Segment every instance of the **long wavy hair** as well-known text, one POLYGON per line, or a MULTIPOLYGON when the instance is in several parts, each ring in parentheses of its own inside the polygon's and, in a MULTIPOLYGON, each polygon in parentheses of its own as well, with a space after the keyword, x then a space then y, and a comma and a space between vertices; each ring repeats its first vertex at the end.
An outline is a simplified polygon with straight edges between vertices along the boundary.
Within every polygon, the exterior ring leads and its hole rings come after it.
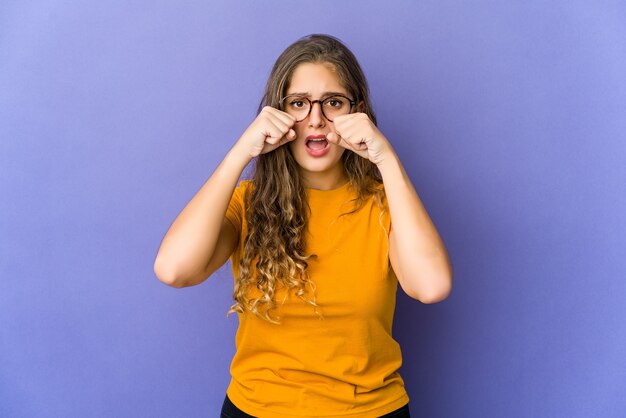
MULTIPOLYGON (((274 151, 256 156, 252 179, 252 185, 245 197, 246 216, 248 230, 240 263, 240 274, 235 280, 233 297, 235 301, 228 313, 244 312, 246 308, 258 317, 279 325, 280 318, 271 318, 270 311, 276 307, 275 295, 277 290, 284 287, 290 295, 293 290, 296 296, 312 306, 315 313, 322 318, 316 298, 315 284, 307 275, 308 262, 316 254, 306 254, 305 234, 310 212, 306 197, 306 192, 298 165, 288 146, 281 146, 274 151), (253 286, 263 294, 257 298, 248 298, 248 292, 253 286), (310 289, 312 296, 307 296, 310 289)), ((280 99, 285 95, 295 68, 304 63, 318 63, 332 66, 340 81, 358 104, 360 111, 367 114, 375 125, 376 119, 370 100, 368 84, 356 57, 339 39, 328 35, 313 34, 304 37, 287 47, 274 64, 258 109, 259 114, 264 106, 270 106, 280 109, 280 99)), ((376 165, 353 152, 346 150, 341 157, 345 171, 356 193, 352 210, 341 215, 346 215, 358 211, 370 196, 374 196, 376 203, 385 210, 384 201, 385 195, 381 175, 376 165)))

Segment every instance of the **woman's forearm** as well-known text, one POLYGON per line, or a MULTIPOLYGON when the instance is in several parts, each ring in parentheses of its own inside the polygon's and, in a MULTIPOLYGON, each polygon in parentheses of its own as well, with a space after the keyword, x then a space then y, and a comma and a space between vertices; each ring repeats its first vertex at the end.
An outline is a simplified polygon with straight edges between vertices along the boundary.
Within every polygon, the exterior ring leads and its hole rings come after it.
POLYGON ((438 232, 421 201, 399 159, 394 152, 394 158, 389 158, 379 166, 383 179, 392 221, 392 235, 390 239, 394 248, 396 264, 395 269, 398 277, 405 292, 414 298, 427 303, 432 303, 442 300, 449 294, 452 284, 452 268, 449 257, 444 244, 438 232))
POLYGON ((207 265, 213 254, 217 245, 223 220, 232 194, 243 171, 251 159, 246 153, 239 152, 233 147, 201 188, 178 215, 170 227, 162 241, 155 260, 154 269, 155 273, 160 280, 169 285, 177 287, 181 286, 181 281, 186 281, 202 272, 207 265))

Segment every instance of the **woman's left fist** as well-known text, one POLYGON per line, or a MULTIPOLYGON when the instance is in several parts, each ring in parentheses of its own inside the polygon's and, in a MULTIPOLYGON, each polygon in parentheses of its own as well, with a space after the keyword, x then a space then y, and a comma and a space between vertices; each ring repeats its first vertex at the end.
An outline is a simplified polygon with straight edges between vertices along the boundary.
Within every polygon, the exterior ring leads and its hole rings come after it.
POLYGON ((353 113, 346 115, 338 116, 333 120, 335 131, 328 134, 326 139, 330 142, 342 146, 347 149, 354 152, 378 165, 392 154, 392 148, 389 142, 365 113, 353 113))

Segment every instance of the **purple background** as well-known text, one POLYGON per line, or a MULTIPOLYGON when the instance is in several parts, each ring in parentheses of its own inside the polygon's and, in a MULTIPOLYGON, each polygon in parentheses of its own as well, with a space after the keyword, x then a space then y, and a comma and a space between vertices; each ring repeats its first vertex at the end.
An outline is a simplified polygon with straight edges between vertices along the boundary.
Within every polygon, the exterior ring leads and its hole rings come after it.
POLYGON ((448 248, 455 270, 453 294, 442 303, 427 306, 407 298, 399 288, 394 333, 404 354, 403 373, 414 415, 431 417, 621 417, 626 413, 626 8, 624 1, 489 1, 433 0, 414 2, 342 1, 287 2, 1 1, 0 12, 0 417, 217 417, 227 387, 237 317, 224 318, 231 303, 232 278, 229 264, 200 286, 178 290, 159 283, 152 270, 158 245, 170 224, 252 120, 272 63, 283 49, 302 35, 319 32, 337 35, 356 53, 370 82, 380 128, 394 145, 448 248))

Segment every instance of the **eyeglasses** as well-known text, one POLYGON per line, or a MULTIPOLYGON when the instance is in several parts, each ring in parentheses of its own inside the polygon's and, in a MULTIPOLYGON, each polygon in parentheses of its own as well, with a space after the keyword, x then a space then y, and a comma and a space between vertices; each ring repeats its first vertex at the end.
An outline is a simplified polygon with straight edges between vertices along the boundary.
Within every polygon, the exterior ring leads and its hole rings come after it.
POLYGON ((308 117, 314 104, 319 102, 322 114, 330 123, 338 116, 349 114, 356 102, 343 95, 335 95, 327 97, 323 99, 312 101, 303 95, 289 95, 283 98, 279 102, 282 110, 296 118, 296 122, 300 122, 308 117))

